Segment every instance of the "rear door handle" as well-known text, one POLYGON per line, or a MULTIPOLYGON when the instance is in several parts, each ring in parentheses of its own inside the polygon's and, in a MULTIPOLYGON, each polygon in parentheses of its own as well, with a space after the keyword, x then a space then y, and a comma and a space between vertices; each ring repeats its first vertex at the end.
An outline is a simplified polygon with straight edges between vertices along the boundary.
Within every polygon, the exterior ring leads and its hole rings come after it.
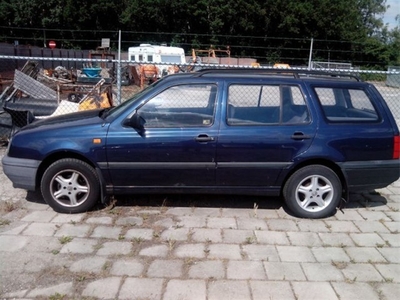
POLYGON ((291 137, 291 139, 298 140, 310 139, 311 137, 312 136, 306 135, 302 132, 295 132, 291 137))
POLYGON ((202 134, 198 136, 197 136, 195 140, 198 142, 208 142, 216 140, 213 138, 215 137, 211 137, 206 134, 202 134))

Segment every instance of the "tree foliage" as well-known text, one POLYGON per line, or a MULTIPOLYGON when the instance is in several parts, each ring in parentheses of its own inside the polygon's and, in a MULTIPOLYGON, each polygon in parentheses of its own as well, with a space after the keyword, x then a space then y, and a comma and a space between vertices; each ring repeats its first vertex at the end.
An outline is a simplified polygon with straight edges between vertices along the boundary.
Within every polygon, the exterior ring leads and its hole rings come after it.
POLYGON ((182 46, 188 51, 193 47, 207 48, 211 45, 220 48, 229 45, 236 56, 256 56, 259 60, 270 62, 284 59, 290 63, 304 63, 307 58, 311 37, 316 41, 315 59, 339 61, 354 61, 369 65, 378 65, 383 67, 389 64, 399 63, 399 27, 389 31, 384 25, 381 18, 386 9, 386 0, 336 0, 333 5, 331 0, 301 0, 295 1, 277 0, 87 0, 0 0, 0 40, 11 42, 18 39, 22 43, 42 46, 49 39, 57 40, 64 47, 93 48, 102 37, 109 37, 115 42, 117 38, 117 31, 122 30, 125 47, 145 42, 156 43, 165 43, 182 46))

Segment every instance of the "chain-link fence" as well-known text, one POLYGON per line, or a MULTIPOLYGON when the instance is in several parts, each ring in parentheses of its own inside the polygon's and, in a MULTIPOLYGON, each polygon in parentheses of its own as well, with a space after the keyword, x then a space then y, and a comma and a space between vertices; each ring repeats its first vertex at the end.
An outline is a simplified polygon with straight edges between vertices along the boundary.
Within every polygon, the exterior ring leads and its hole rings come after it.
MULTIPOLYGON (((168 74, 180 72, 192 72, 202 68, 235 67, 253 67, 250 62, 248 65, 200 64, 193 63, 169 65, 165 64, 142 64, 126 60, 106 59, 93 59, 60 57, 56 58, 9 56, 0 56, 0 136, 2 140, 7 140, 12 130, 27 124, 36 118, 37 119, 79 111, 104 107, 116 106, 130 98, 149 84, 168 74)), ((400 68, 392 67, 391 72, 351 70, 329 70, 337 72, 353 73, 376 86, 385 99, 398 123, 400 123, 400 68)), ((235 94, 244 92, 233 88, 231 97, 232 105, 241 107, 242 103, 235 103, 235 94)), ((245 90, 246 99, 251 102, 254 92, 258 95, 259 91, 245 90)), ((294 90, 290 92, 296 101, 301 101, 301 92, 294 90)), ((275 92, 274 87, 270 87, 266 94, 275 92)), ((265 99, 265 106, 272 105, 269 99, 265 99)), ((211 87, 206 93, 211 93, 211 87)))

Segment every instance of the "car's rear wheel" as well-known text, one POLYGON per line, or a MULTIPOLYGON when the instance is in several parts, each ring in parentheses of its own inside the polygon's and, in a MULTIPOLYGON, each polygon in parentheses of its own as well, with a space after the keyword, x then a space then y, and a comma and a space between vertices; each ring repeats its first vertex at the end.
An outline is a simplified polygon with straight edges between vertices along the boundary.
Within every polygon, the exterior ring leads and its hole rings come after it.
POLYGON ((283 193, 286 203, 289 208, 296 216, 304 218, 322 218, 330 216, 334 214, 340 202, 342 193, 342 185, 340 180, 335 172, 327 167, 320 165, 310 165, 300 169, 291 175, 284 187, 283 193))
POLYGON ((100 185, 98 177, 93 167, 86 163, 77 159, 68 158, 59 160, 50 165, 45 172, 42 178, 41 185, 41 191, 45 201, 57 212, 66 213, 78 213, 88 211, 95 205, 99 198, 100 192, 100 185))

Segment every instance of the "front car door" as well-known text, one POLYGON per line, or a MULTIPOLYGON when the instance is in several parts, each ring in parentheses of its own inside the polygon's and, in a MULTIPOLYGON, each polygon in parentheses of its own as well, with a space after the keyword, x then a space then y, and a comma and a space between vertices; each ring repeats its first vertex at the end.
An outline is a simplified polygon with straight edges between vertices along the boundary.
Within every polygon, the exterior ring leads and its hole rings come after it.
POLYGON ((115 191, 119 191, 145 188, 209 186, 215 186, 215 158, 218 124, 215 119, 215 106, 217 86, 213 84, 181 84, 168 87, 147 101, 134 112, 145 121, 143 131, 115 122, 111 123, 107 141, 107 151, 109 172, 115 191))

